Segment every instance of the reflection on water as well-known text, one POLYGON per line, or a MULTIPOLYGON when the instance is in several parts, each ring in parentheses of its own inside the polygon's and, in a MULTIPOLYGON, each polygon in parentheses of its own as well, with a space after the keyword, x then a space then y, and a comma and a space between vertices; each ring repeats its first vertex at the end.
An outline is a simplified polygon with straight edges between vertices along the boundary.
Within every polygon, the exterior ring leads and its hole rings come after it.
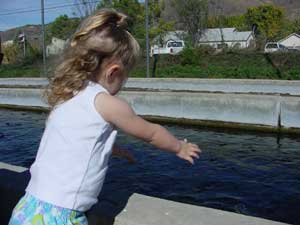
MULTIPOLYGON (((119 132, 118 144, 124 148, 132 151, 138 162, 132 166, 123 160, 114 158, 110 161, 111 166, 104 186, 112 191, 125 190, 172 200, 231 211, 300 225, 300 219, 298 215, 300 208, 300 136, 282 136, 278 139, 277 134, 249 133, 238 131, 226 131, 218 129, 195 128, 171 125, 165 126, 179 138, 186 138, 190 141, 198 144, 203 151, 201 158, 192 166, 171 154, 162 152, 147 144, 119 132)), ((0 161, 28 167, 34 159, 41 135, 44 127, 45 113, 38 113, 6 110, 2 109, 0 115, 0 161)))

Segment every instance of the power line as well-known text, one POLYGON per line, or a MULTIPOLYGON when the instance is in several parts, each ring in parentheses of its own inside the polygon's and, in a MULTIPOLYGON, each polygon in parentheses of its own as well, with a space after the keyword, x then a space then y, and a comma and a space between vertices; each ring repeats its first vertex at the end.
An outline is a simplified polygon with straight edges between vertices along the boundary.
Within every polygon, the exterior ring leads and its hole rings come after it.
MULTIPOLYGON (((12 13, 25 10, 32 10, 32 7, 26 7, 22 8, 8 9, 0 8, 0 13, 5 13, 3 12, 8 13, 6 12, 12 13)), ((46 7, 53 6, 60 6, 63 4, 52 3, 48 3, 47 5, 46 3, 46 7)))
MULTIPOLYGON (((45 10, 49 10, 53 9, 64 8, 72 6, 84 5, 90 3, 99 3, 102 1, 91 1, 89 2, 81 3, 77 3, 61 5, 49 7, 45 8, 45 10)), ((40 9, 33 9, 31 10, 23 10, 12 12, 4 13, 0 13, 0 16, 5 16, 17 14, 24 13, 35 12, 39 12, 42 10, 40 9)))
MULTIPOLYGON (((8 9, 0 8, 0 13, 5 13, 3 12, 8 13, 8 12, 11 13, 16 13, 20 11, 27 10, 25 11, 30 10, 32 10, 32 7, 24 7, 26 8, 22 8, 8 9)), ((44 5, 47 7, 52 6, 56 7, 57 6, 63 6, 66 4, 48 3, 44 5)), ((68 3, 70 4, 74 4, 76 5, 90 3, 97 3, 101 1, 89 1, 91 2, 81 3, 68 3)), ((69 0, 71 1, 73 0, 69 0)), ((36 10, 38 10, 37 8, 36 10)))

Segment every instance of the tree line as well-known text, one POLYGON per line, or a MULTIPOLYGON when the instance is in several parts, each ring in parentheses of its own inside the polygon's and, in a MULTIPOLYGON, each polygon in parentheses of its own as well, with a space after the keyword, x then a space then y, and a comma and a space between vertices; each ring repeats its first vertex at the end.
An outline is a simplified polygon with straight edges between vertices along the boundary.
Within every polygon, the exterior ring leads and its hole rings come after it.
MULTIPOLYGON (((207 28, 211 28, 234 27, 241 31, 250 30, 254 30, 257 37, 265 41, 272 41, 280 39, 294 32, 300 33, 300 17, 294 20, 288 19, 285 14, 285 9, 271 4, 265 4, 255 7, 248 8, 247 12, 242 15, 231 16, 219 15, 210 15, 209 10, 209 0, 173 0, 169 1, 159 0, 149 0, 150 15, 149 18, 149 27, 150 39, 159 35, 163 36, 166 32, 177 29, 186 30, 188 38, 192 44, 196 44, 203 31, 207 28), (167 7, 173 7, 176 19, 167 22, 162 15, 165 10, 166 4, 171 4, 167 7)), ((103 0, 96 5, 88 6, 89 2, 85 0, 80 1, 86 4, 81 4, 80 10, 78 9, 79 18, 75 19, 71 19, 64 15, 59 17, 49 26, 48 33, 49 37, 54 36, 63 39, 67 39, 73 33, 80 22, 80 18, 83 18, 96 9, 105 8, 113 8, 122 12, 128 15, 130 19, 129 24, 129 29, 137 39, 145 39, 145 5, 137 0, 103 0)))
MULTIPOLYGON (((284 8, 279 7, 271 4, 265 4, 255 7, 248 8, 247 12, 243 15, 229 16, 219 14, 210 15, 209 6, 209 0, 149 0, 149 32, 151 40, 155 37, 160 36, 159 40, 163 41, 163 37, 168 31, 177 30, 184 30, 188 33, 186 38, 192 46, 197 46, 197 41, 206 28, 236 27, 239 31, 250 30, 254 30, 258 40, 262 40, 262 43, 280 39, 294 32, 300 33, 300 17, 292 21, 286 17, 284 8), (172 8, 175 15, 175 19, 169 20, 164 19, 163 13, 166 13, 166 7, 172 8)), ((79 4, 74 13, 74 17, 71 18, 66 15, 62 15, 56 18, 52 23, 47 25, 46 30, 46 38, 47 44, 50 44, 52 37, 56 37, 65 40, 71 37, 80 23, 82 19, 91 14, 94 10, 102 8, 113 8, 126 14, 129 16, 129 30, 139 41, 142 48, 145 47, 145 7, 144 3, 137 0, 103 0, 99 3, 86 0, 73 0, 79 4)), ((15 46, 5 50, 10 59, 15 59, 14 55, 18 54, 18 48, 15 46)), ((31 56, 37 57, 40 55, 31 48, 31 56)), ((30 46, 29 42, 26 46, 30 46)))

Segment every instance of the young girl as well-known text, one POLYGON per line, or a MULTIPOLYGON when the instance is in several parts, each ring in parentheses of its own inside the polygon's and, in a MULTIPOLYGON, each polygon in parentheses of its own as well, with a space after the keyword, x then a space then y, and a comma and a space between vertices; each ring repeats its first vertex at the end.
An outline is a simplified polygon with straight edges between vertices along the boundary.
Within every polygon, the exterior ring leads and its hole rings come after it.
POLYGON ((150 143, 160 149, 174 153, 180 158, 192 163, 199 157, 200 150, 197 145, 178 140, 160 125, 151 123, 136 115, 132 109, 126 102, 115 96, 127 80, 129 71, 134 65, 139 53, 139 44, 126 29, 126 15, 110 10, 100 10, 85 20, 74 35, 63 61, 56 70, 54 77, 50 83, 48 94, 48 101, 51 109, 35 160, 30 169, 31 177, 25 194, 14 209, 10 220, 9 225, 29 224, 88 224, 84 213, 97 202, 97 197, 101 189, 107 171, 109 159, 112 151, 117 150, 113 147, 116 137, 118 128, 131 135, 150 143))

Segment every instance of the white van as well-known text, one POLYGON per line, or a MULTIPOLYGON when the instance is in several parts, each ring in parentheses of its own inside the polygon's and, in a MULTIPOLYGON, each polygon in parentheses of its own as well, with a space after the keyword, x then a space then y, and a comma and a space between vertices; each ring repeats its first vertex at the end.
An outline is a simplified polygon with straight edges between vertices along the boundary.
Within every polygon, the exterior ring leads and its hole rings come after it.
POLYGON ((154 56, 152 55, 166 54, 175 55, 181 52, 183 49, 185 45, 183 40, 179 40, 175 41, 169 40, 164 47, 160 47, 156 45, 152 46, 151 45, 150 57, 154 56))

